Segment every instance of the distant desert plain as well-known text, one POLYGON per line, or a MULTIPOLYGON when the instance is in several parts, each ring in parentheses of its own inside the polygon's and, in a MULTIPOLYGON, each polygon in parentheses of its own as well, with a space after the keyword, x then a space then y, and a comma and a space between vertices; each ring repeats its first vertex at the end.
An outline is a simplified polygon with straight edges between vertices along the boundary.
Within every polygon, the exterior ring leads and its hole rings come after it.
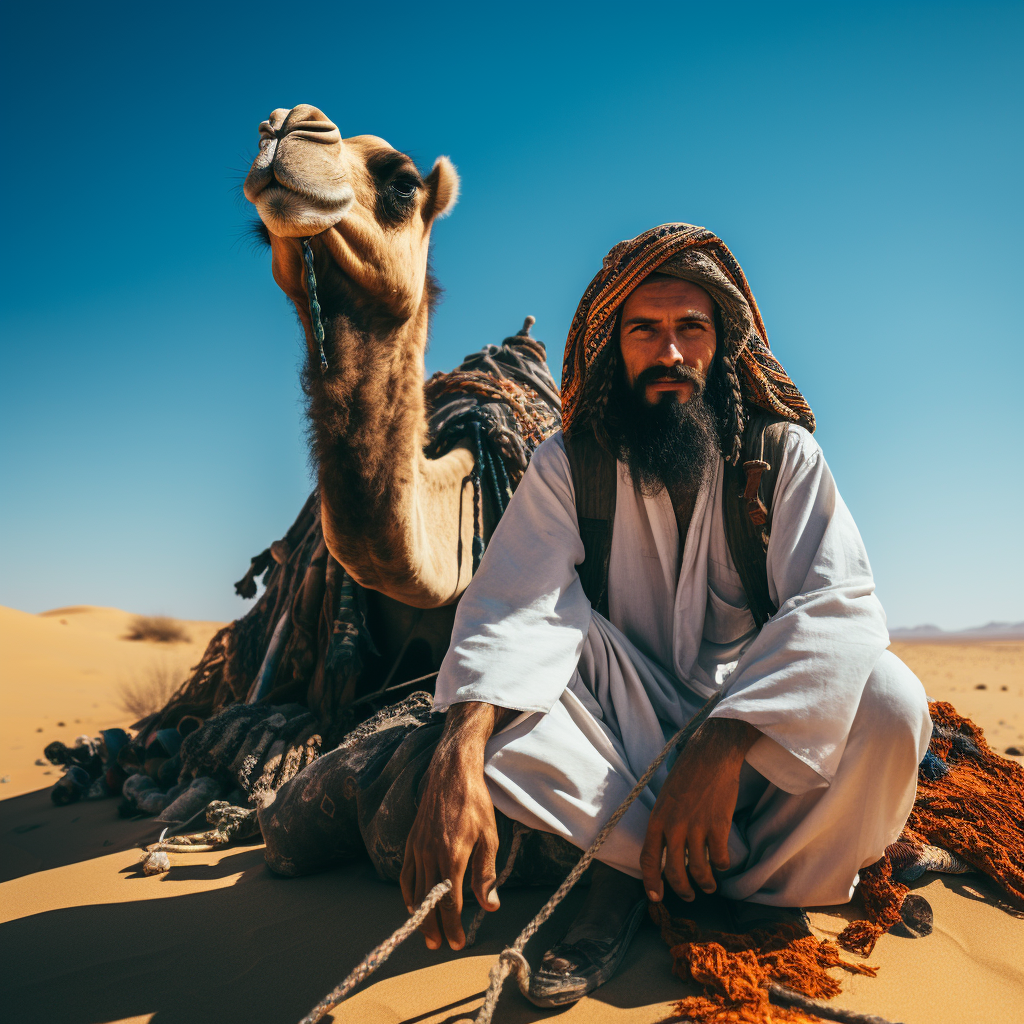
MULTIPOLYGON (((136 868, 142 846, 155 840, 158 828, 151 819, 122 820, 113 798, 54 807, 47 792, 62 772, 42 759, 45 744, 132 723, 131 697, 172 687, 197 660, 221 622, 179 621, 184 639, 173 642, 128 639, 135 616, 117 609, 78 605, 35 615, 0 606, 0 1016, 4 1021, 73 1024, 214 1024, 296 1022, 371 949, 406 918, 399 894, 364 863, 305 879, 279 880, 266 869, 258 842, 207 854, 171 855, 172 869, 163 876, 144 877, 136 868)), ((975 1024, 1024 1022, 1024 915, 1005 906, 984 877, 927 875, 914 886, 934 906, 934 932, 921 939, 884 935, 869 960, 880 967, 878 978, 842 976, 844 990, 834 1004, 905 1024, 975 1024)), ((430 953, 415 936, 328 1020, 358 1024, 452 1024, 475 1017, 495 956, 534 914, 548 893, 529 889, 505 893, 502 909, 486 920, 475 948, 459 953, 430 953)), ((1024 640, 934 638, 894 641, 891 648, 918 674, 931 698, 948 701, 980 725, 996 752, 1024 751, 1024 640)), ((697 990, 671 975, 669 951, 649 924, 640 933, 615 979, 565 1012, 534 1009, 508 983, 495 1020, 506 1024, 541 1021, 647 1024, 673 1019, 672 1002, 697 990)), ((810 917, 819 937, 834 936, 859 910, 851 906, 815 910, 810 917)), ((574 906, 571 898, 526 949, 533 958, 557 938, 574 906)))

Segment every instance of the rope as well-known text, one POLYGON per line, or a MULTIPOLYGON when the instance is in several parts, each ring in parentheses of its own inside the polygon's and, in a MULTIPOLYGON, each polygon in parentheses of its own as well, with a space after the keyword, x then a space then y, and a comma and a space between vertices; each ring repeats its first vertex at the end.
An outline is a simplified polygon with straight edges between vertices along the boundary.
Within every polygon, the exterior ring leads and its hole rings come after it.
POLYGON ((503 459, 492 454, 491 449, 493 442, 486 429, 488 421, 481 408, 476 406, 455 415, 445 425, 432 444, 441 446, 446 438, 451 438, 468 430, 474 456, 474 465, 467 479, 473 486, 474 535, 472 544, 473 572, 477 571, 485 547, 482 505, 483 489, 486 482, 492 492, 498 517, 503 514, 513 491, 512 485, 503 459))
POLYGON ((481 440, 481 449, 486 465, 486 475, 493 488, 496 506, 499 517, 504 514, 506 503, 502 494, 495 462, 500 463, 500 459, 496 460, 491 455, 489 440, 481 440))
POLYGON ((321 372, 326 373, 328 366, 324 346, 325 335, 321 317, 321 308, 318 301, 313 253, 309 244, 310 238, 302 238, 302 251, 306 274, 307 290, 311 323, 319 348, 321 372))
MULTIPOLYGON (((525 835, 531 831, 528 827, 518 822, 514 822, 513 835, 508 856, 505 864, 495 883, 494 889, 498 890, 507 880, 511 874, 525 835)), ((466 948, 475 944, 477 933, 488 913, 483 907, 479 907, 469 927, 466 931, 466 948)))
POLYGON ((208 823, 214 828, 202 832, 181 836, 176 839, 167 838, 168 829, 164 829, 157 842, 146 847, 147 853, 165 852, 188 853, 200 853, 216 851, 228 845, 241 834, 246 837, 256 834, 257 829, 253 827, 256 817, 256 809, 233 806, 225 801, 213 800, 184 823, 177 826, 175 830, 182 829, 205 811, 208 823))
POLYGON ((413 933, 437 904, 452 888, 451 880, 446 879, 433 887, 414 914, 387 939, 370 952, 351 973, 301 1020, 299 1024, 316 1024, 339 1003, 344 1000, 357 985, 386 961, 393 951, 413 933))
POLYGON ((474 534, 472 542, 472 560, 473 575, 477 572, 485 547, 483 535, 482 490, 483 476, 485 472, 482 435, 479 413, 474 408, 466 418, 471 428, 475 451, 474 467, 470 474, 473 488, 473 500, 474 534))
MULTIPOLYGON (((643 790, 674 747, 681 749, 703 723, 723 695, 719 692, 710 697, 694 718, 672 737, 640 778, 627 797, 613 813, 562 884, 520 934, 511 947, 506 947, 490 972, 490 984, 474 1024, 490 1024, 505 979, 514 967, 521 991, 527 994, 531 970, 522 950, 583 874, 608 836, 643 790)), ((363 980, 383 964, 399 945, 412 934, 453 885, 447 879, 434 887, 409 919, 386 940, 369 953, 357 967, 298 1024, 316 1024, 363 980)), ((496 884, 500 886, 509 877, 524 836, 529 829, 521 827, 514 831, 509 856, 496 884)), ((467 945, 472 945, 485 913, 481 907, 467 933, 467 945)))
MULTIPOLYGON (((428 457, 435 458, 444 450, 448 450, 456 439, 467 434, 474 456, 473 468, 463 482, 472 484, 474 532, 472 540, 472 567, 475 575, 485 549, 483 513, 483 493, 486 486, 493 495, 498 519, 503 515, 514 490, 510 472, 519 480, 525 467, 522 457, 503 442, 503 428, 486 415, 483 408, 489 403, 502 404, 510 411, 526 452, 526 459, 546 437, 539 396, 527 385, 503 378, 495 378, 484 372, 456 370, 446 374, 437 373, 424 385, 424 395, 430 406, 445 394, 458 394, 477 397, 478 404, 454 415, 445 422, 426 448, 428 457)), ((462 565, 462 550, 460 544, 458 560, 460 573, 462 565)), ((524 333, 533 324, 524 323, 524 333)))
POLYGON ((503 460, 500 456, 499 451, 499 457, 493 461, 501 477, 500 488, 503 498, 499 502, 499 506, 503 513, 514 490, 503 460))
POLYGON ((349 709, 384 697, 389 694, 407 687, 428 681, 437 677, 439 673, 439 669, 425 675, 394 684, 386 688, 353 700, 348 706, 349 709))
POLYGON ((768 987, 771 1000, 782 1006, 795 1008, 841 1024, 894 1024, 885 1018, 871 1014, 864 1014, 828 1004, 821 1000, 808 997, 797 991, 781 984, 772 982, 768 987))
POLYGON ((527 996, 531 970, 522 951, 527 943, 545 922, 583 874, 608 836, 647 785, 673 748, 681 748, 689 740, 721 698, 720 692, 713 695, 690 722, 673 736, 643 774, 626 798, 613 813, 579 861, 558 889, 523 930, 511 947, 505 949, 491 970, 489 985, 482 1005, 475 1019, 475 1024, 490 1024, 505 980, 514 968, 520 989, 527 996))

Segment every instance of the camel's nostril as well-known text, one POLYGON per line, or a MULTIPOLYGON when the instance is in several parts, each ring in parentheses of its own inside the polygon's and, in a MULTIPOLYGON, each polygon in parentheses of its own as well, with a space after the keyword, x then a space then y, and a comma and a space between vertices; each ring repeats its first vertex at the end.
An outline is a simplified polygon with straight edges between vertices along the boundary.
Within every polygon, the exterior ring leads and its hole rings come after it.
POLYGON ((341 142, 341 134, 339 130, 332 122, 324 120, 291 120, 278 130, 275 137, 282 139, 289 138, 297 139, 319 144, 333 144, 341 142))
MULTIPOLYGON (((278 124, 274 123, 278 133, 282 137, 297 130, 302 132, 303 137, 310 138, 316 136, 329 136, 333 134, 340 140, 340 133, 337 127, 320 109, 308 104, 300 104, 287 111, 287 116, 278 124)), ((271 118, 272 123, 279 112, 275 111, 271 118)), ((329 141, 323 138, 315 141, 329 141)))
POLYGON ((338 131, 337 127, 331 122, 327 120, 320 121, 314 120, 306 120, 289 127, 293 130, 300 129, 306 132, 312 132, 329 133, 334 131, 338 131))

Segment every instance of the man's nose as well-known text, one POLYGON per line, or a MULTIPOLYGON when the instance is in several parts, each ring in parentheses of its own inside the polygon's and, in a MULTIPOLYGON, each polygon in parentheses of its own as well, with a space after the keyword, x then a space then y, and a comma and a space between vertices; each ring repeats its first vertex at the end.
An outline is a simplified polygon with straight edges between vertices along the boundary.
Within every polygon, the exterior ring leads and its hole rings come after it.
POLYGON ((664 338, 662 344, 659 349, 656 361, 658 365, 671 366, 684 363, 685 361, 681 348, 674 333, 671 333, 664 338))

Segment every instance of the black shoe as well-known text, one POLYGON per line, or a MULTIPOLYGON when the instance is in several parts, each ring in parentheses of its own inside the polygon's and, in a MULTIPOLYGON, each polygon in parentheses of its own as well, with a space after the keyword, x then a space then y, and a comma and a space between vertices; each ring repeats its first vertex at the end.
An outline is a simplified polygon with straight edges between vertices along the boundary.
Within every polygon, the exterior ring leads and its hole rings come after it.
POLYGON ((801 908, 771 906, 742 900, 724 899, 728 914, 728 931, 737 934, 746 934, 760 930, 774 930, 786 925, 793 925, 810 933, 810 920, 801 908))
POLYGON ((546 953, 539 968, 532 973, 527 996, 534 1005, 545 1008, 558 1007, 574 1003, 610 979, 618 968, 647 909, 646 897, 636 904, 617 935, 610 939, 582 939, 574 943, 559 942, 546 953), (558 972, 545 968, 555 958, 565 959, 576 966, 568 972, 558 972))

